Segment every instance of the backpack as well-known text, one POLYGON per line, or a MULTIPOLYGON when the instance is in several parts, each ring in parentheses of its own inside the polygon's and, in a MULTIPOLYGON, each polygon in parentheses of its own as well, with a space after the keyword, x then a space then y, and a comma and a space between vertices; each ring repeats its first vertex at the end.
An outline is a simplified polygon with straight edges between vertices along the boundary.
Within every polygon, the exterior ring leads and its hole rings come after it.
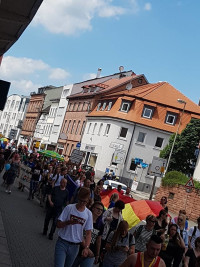
MULTIPOLYGON (((146 225, 140 225, 137 230, 136 232, 135 230, 134 237, 135 235, 135 239, 136 241, 139 237, 142 231, 145 226, 146 225)), ((157 233, 155 229, 153 229, 152 235, 156 235, 157 233)))

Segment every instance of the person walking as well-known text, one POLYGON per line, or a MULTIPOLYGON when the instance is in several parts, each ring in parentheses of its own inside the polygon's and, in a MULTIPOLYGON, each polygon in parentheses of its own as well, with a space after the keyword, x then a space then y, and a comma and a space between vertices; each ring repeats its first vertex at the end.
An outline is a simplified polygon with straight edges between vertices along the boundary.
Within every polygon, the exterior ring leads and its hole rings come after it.
POLYGON ((128 231, 128 222, 126 221, 121 221, 117 229, 109 234, 105 248, 106 249, 106 253, 103 260, 103 267, 118 267, 126 260, 127 256, 133 254, 135 251, 134 244, 135 246, 135 239, 132 234, 128 231))
POLYGON ((44 224, 43 231, 43 235, 47 235, 48 230, 48 226, 51 219, 53 220, 52 223, 51 229, 49 234, 48 237, 51 240, 53 240, 53 235, 55 231, 57 222, 57 220, 62 211, 62 208, 68 204, 68 196, 69 194, 67 188, 66 190, 67 181, 64 177, 60 182, 60 186, 57 186, 53 188, 51 193, 48 196, 48 202, 49 204, 47 208, 44 224))
POLYGON ((195 244, 195 248, 193 249, 194 248, 188 249, 188 250, 185 255, 184 263, 184 267, 192 267, 196 266, 198 256, 199 258, 200 256, 200 237, 198 237, 197 239, 196 237, 195 244))
POLYGON ((5 174, 6 189, 5 192, 9 194, 11 194, 11 186, 14 182, 16 177, 19 176, 20 168, 20 156, 19 154, 15 154, 11 161, 10 167, 8 171, 5 174))
POLYGON ((146 250, 146 245, 149 240, 151 237, 151 236, 156 234, 156 230, 154 228, 156 221, 156 217, 153 215, 148 215, 146 218, 146 225, 139 225, 134 232, 135 242, 135 251, 138 252, 142 252, 146 250))
POLYGON ((188 232, 188 246, 189 248, 193 248, 194 250, 195 246, 195 241, 197 237, 200 237, 200 217, 198 217, 197 222, 197 226, 191 227, 188 232))
POLYGON ((146 246, 146 248, 145 252, 139 252, 129 256, 120 267, 151 267, 166 267, 166 266, 163 260, 158 256, 161 249, 162 240, 159 236, 155 235, 152 235, 146 246))
POLYGON ((83 231, 85 231, 85 243, 84 247, 82 251, 82 256, 87 257, 89 252, 89 248, 91 241, 91 232, 93 228, 93 222, 92 215, 91 211, 86 208, 88 202, 90 197, 90 189, 83 187, 79 190, 78 197, 78 203, 74 204, 70 204, 65 207, 58 219, 57 224, 58 229, 59 227, 58 238, 55 248, 54 263, 54 267, 71 267, 78 254, 79 250, 80 244, 83 240, 83 231))

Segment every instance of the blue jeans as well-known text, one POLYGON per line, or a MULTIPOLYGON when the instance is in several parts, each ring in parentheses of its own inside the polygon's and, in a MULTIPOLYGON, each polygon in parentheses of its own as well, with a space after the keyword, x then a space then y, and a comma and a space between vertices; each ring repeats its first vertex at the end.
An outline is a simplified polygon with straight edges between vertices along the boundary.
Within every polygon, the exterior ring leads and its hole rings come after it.
POLYGON ((78 254, 79 250, 79 244, 72 244, 60 238, 59 237, 56 243, 55 249, 54 264, 55 267, 71 267, 78 254))
POLYGON ((78 255, 73 264, 73 267, 79 267, 77 266, 84 267, 92 267, 94 263, 95 258, 94 257, 90 258, 88 257, 86 258, 79 256, 78 255))

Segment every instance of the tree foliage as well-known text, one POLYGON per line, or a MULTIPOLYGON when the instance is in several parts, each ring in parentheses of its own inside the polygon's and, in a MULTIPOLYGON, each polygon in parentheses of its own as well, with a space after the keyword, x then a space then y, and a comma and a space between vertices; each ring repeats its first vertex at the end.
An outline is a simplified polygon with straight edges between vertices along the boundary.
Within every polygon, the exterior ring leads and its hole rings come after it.
MULTIPOLYGON (((200 120, 198 119, 191 119, 190 123, 185 128, 180 135, 178 133, 175 143, 168 169, 168 171, 170 171, 174 170, 179 171, 187 175, 192 175, 193 173, 193 165, 194 167, 197 159, 195 153, 200 141, 200 120)), ((170 137, 169 144, 160 152, 160 157, 168 159, 171 149, 173 141, 175 137, 175 133, 170 137)))

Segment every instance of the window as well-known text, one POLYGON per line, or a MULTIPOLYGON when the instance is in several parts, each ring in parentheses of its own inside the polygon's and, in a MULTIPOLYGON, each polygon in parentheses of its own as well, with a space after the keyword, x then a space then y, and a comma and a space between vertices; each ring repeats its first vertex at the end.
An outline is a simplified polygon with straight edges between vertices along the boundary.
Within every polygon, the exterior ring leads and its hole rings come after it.
POLYGON ((59 107, 58 109, 57 116, 62 117, 64 114, 64 107, 59 107))
POLYGON ((106 125, 105 134, 107 136, 109 134, 110 128, 111 125, 109 124, 106 125))
POLYGON ((126 128, 122 127, 120 133, 119 137, 126 138, 128 130, 128 128, 126 128))
POLYGON ((68 124, 67 130, 66 133, 68 133, 71 125, 71 119, 68 124))
POLYGON ((54 125, 53 132, 54 134, 58 133, 59 127, 59 125, 54 125))
POLYGON ((11 107, 9 108, 13 108, 15 104, 15 100, 12 100, 11 107))
POLYGON ((15 108, 18 109, 20 102, 21 101, 17 101, 16 104, 15 108))
POLYGON ((109 111, 111 109, 112 105, 112 101, 110 102, 109 102, 107 110, 109 111))
POLYGON ((132 171, 135 171, 137 166, 137 162, 136 164, 135 159, 132 159, 131 161, 130 168, 128 168, 132 171))
POLYGON ((121 108, 120 111, 127 112, 129 111, 130 106, 130 102, 122 102, 121 108))
POLYGON ((71 133, 72 135, 75 127, 76 121, 77 120, 74 120, 73 123, 71 131, 71 133))
POLYGON ((97 107, 97 111, 99 111, 101 106, 101 103, 98 103, 97 107))
POLYGON ((74 143, 73 145, 72 143, 71 148, 69 155, 71 155, 73 151, 74 147, 74 143))
POLYGON ((98 135, 100 135, 103 125, 103 123, 101 123, 99 128, 98 135))
POLYGON ((64 89, 63 92, 62 97, 66 97, 69 91, 69 89, 64 89))
POLYGON ((15 119, 16 117, 16 113, 13 113, 12 119, 15 119))
POLYGON ((108 103, 104 102, 101 110, 103 111, 104 109, 105 111, 106 105, 108 103))
POLYGON ((155 147, 157 147, 161 148, 164 140, 163 138, 157 137, 156 144, 155 142, 155 147))
POLYGON ((93 133, 92 134, 96 133, 95 132, 96 126, 97 128, 97 123, 95 123, 93 129, 93 133))
POLYGON ((139 133, 138 137, 137 142, 143 143, 146 135, 146 133, 140 132, 139 133))
POLYGON ((3 119, 5 119, 7 115, 7 112, 4 112, 3 119))
POLYGON ((83 122, 80 134, 82 135, 84 131, 85 127, 85 121, 83 121, 83 122))
POLYGON ((10 102, 12 100, 8 100, 6 106, 8 108, 9 108, 10 102))
POLYGON ((148 107, 144 107, 142 115, 142 117, 151 119, 153 115, 153 110, 155 109, 148 107))
POLYGON ((74 111, 76 111, 77 105, 77 103, 74 103, 73 110, 74 111))
POLYGON ((67 155, 69 147, 69 143, 67 143, 65 154, 67 155))
POLYGON ((177 115, 176 117, 176 115, 171 113, 167 113, 166 118, 166 122, 165 120, 166 123, 171 125, 175 125, 177 115))
POLYGON ((87 133, 88 135, 92 124, 92 123, 89 123, 88 130, 87 129, 87 133))
POLYGON ((80 122, 81 122, 79 119, 77 126, 75 134, 78 134, 80 126, 80 122))

